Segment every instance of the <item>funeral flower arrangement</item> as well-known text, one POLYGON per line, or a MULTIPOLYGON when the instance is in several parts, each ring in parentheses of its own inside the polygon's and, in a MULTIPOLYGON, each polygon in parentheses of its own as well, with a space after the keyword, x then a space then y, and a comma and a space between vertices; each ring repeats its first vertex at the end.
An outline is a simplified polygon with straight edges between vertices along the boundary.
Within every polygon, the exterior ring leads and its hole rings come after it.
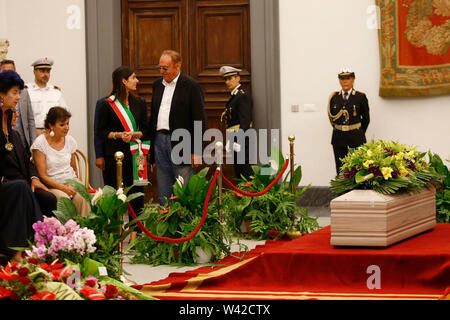
POLYGON ((25 252, 28 256, 44 260, 59 257, 59 259, 68 259, 76 263, 80 263, 86 254, 93 253, 96 249, 95 245, 96 239, 94 232, 86 228, 81 228, 72 218, 63 225, 58 219, 45 217, 43 222, 39 221, 32 225, 35 232, 35 238, 36 242, 31 249, 25 252))
POLYGON ((343 164, 340 169, 340 173, 335 179, 331 181, 331 189, 336 193, 341 194, 354 189, 371 189, 384 194, 392 194, 400 192, 406 192, 417 191, 424 187, 427 183, 440 180, 441 176, 435 172, 429 163, 425 160, 426 152, 420 152, 416 150, 416 146, 407 146, 396 142, 379 140, 379 141, 372 140, 367 143, 355 149, 351 149, 347 155, 343 160, 343 164))
POLYGON ((23 262, 11 262, 4 267, 0 267, 0 299, 21 300, 131 300, 142 299, 149 300, 154 299, 108 276, 104 264, 89 258, 95 251, 96 238, 93 231, 86 228, 82 228, 72 219, 63 224, 55 218, 44 218, 44 221, 33 223, 35 234, 35 243, 26 251, 23 262))

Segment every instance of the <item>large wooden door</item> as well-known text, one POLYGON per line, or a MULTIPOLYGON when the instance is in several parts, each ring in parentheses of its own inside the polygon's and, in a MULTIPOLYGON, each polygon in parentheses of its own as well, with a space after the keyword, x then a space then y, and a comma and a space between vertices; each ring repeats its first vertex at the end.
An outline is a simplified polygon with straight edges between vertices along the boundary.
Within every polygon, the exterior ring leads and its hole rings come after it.
MULTIPOLYGON (((151 101, 153 81, 160 76, 158 66, 161 52, 166 49, 173 49, 179 51, 183 59, 182 71, 197 80, 201 85, 205 95, 205 105, 208 128, 220 128, 225 137, 224 129, 220 122, 220 118, 229 96, 219 72, 219 68, 224 65, 229 65, 243 70, 241 74, 241 81, 245 89, 250 91, 251 87, 250 34, 250 15, 249 0, 173 0, 169 1, 141 0, 122 0, 122 50, 123 64, 129 66, 135 70, 140 81, 138 88, 138 95, 146 98, 148 105, 151 101)), ((152 185, 146 190, 147 198, 157 199, 156 177, 154 172, 151 177, 152 185)), ((225 164, 224 171, 227 177, 233 178, 233 167, 225 164)))

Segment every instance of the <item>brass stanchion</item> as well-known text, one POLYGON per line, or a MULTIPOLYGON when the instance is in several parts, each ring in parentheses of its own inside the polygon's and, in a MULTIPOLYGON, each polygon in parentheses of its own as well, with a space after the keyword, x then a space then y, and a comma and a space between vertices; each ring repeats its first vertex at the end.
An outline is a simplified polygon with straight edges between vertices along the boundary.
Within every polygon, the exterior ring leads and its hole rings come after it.
POLYGON ((291 179, 291 191, 294 195, 295 193, 295 187, 293 183, 294 169, 294 146, 295 136, 289 136, 288 138, 290 142, 290 167, 291 175, 290 173, 291 179))
POLYGON ((223 155, 223 143, 221 142, 217 142, 215 146, 215 151, 216 157, 217 167, 220 172, 217 179, 218 186, 219 190, 218 189, 219 196, 219 200, 218 198, 219 204, 219 216, 222 223, 222 175, 223 155))
MULTIPOLYGON (((117 189, 123 188, 123 164, 124 154, 119 151, 114 154, 114 155, 116 162, 116 173, 117 189)), ((136 283, 128 279, 122 274, 120 274, 120 280, 125 284, 129 286, 133 285, 137 284, 136 283)), ((123 267, 123 242, 120 242, 119 247, 119 249, 121 254, 120 265, 122 269, 123 267)), ((123 231, 122 226, 120 226, 119 231, 120 235, 122 235, 123 231)), ((119 220, 123 221, 123 216, 121 216, 119 220)))
POLYGON ((124 158, 124 154, 121 152, 119 151, 115 153, 116 167, 116 173, 117 189, 123 188, 123 176, 122 172, 123 164, 122 162, 124 158))
MULTIPOLYGON (((116 152, 114 156, 116 161, 116 175, 117 189, 123 188, 123 173, 122 175, 123 169, 123 163, 124 155, 122 152, 118 151, 119 152, 116 152)), ((120 242, 119 247, 120 253, 123 254, 123 244, 124 243, 120 242)), ((123 265, 123 257, 122 256, 120 262, 121 268, 123 265)), ((119 233, 121 236, 122 232, 122 225, 119 230, 119 233)), ((123 216, 121 216, 119 220, 123 221, 123 216)))

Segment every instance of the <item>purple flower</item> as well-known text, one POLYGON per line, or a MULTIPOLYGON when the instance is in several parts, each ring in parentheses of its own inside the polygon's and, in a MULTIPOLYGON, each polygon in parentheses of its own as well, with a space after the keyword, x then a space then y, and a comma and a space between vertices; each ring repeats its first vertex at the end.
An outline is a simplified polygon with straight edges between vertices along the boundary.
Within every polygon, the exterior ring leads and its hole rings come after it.
POLYGON ((409 159, 405 159, 406 162, 408 163, 407 168, 413 171, 415 171, 415 166, 414 162, 409 159))
POLYGON ((388 156, 394 156, 394 152, 391 150, 387 148, 385 148, 383 149, 387 152, 388 156))
POLYGON ((357 172, 357 169, 355 168, 351 168, 353 169, 349 171, 348 168, 344 173, 344 177, 350 179, 354 178, 357 172))
POLYGON ((369 175, 370 174, 374 174, 375 177, 378 177, 383 176, 383 175, 380 170, 378 166, 370 166, 368 170, 369 175))

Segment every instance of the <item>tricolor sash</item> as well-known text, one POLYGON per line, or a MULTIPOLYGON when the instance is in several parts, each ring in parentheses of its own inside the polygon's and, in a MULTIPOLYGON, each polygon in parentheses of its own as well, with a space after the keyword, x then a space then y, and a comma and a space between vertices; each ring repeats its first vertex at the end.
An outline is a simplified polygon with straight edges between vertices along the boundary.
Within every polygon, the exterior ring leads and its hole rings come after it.
MULTIPOLYGON (((134 184, 140 186, 144 186, 148 184, 147 163, 146 155, 149 153, 150 147, 150 141, 142 141, 136 138, 132 138, 130 142, 130 149, 132 156, 133 170, 134 184)), ((128 132, 137 132, 138 130, 134 117, 129 109, 124 107, 119 98, 115 99, 115 95, 113 95, 106 99, 110 105, 113 109, 120 121, 124 128, 128 132)))

